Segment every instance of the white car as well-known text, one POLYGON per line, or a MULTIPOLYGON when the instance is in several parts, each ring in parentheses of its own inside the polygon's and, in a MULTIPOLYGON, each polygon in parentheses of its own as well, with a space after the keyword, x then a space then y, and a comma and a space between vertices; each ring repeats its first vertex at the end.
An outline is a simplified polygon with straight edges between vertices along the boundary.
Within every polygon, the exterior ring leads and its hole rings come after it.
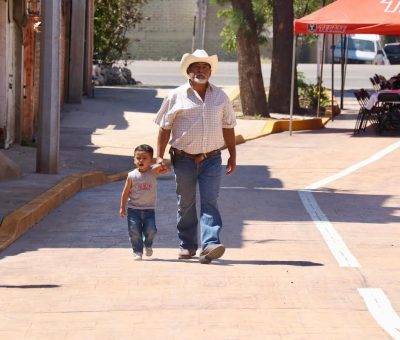
MULTIPOLYGON (((347 58, 347 63, 367 63, 372 64, 378 51, 381 50, 380 36, 373 34, 356 34, 352 35, 347 35, 347 43, 343 51, 346 60, 347 58)), ((334 58, 335 62, 340 62, 342 58, 342 38, 336 45, 334 51, 334 58)))

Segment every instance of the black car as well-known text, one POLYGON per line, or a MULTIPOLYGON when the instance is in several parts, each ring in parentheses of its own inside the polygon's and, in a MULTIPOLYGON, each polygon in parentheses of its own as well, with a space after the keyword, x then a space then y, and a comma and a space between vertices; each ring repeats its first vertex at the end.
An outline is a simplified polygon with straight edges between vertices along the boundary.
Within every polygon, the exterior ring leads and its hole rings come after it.
POLYGON ((400 64, 400 43, 389 43, 391 44, 386 44, 384 48, 385 53, 391 65, 392 64, 400 64))

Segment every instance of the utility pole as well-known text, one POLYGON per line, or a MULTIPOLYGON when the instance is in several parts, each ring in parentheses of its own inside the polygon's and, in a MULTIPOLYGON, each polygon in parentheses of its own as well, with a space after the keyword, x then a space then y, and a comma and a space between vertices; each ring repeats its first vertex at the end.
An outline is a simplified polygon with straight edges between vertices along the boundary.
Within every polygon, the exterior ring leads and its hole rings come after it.
POLYGON ((87 0, 86 9, 86 36, 85 49, 84 72, 84 91, 88 98, 94 98, 94 88, 92 80, 93 58, 93 53, 94 45, 93 47, 94 40, 94 0, 87 0))
POLYGON ((85 48, 87 15, 86 12, 86 1, 78 0, 72 0, 71 21, 69 68, 69 81, 67 102, 70 103, 80 104, 82 101, 82 97, 84 85, 84 52, 85 48))
POLYGON ((40 66, 39 101, 38 126, 38 140, 36 169, 38 173, 54 174, 58 173, 59 153, 60 125, 60 52, 61 0, 53 0, 51 1, 41 1, 42 10, 41 8, 43 26, 42 27, 40 51, 41 51, 40 66))
POLYGON ((197 24, 197 44, 198 48, 203 49, 204 49, 205 43, 206 20, 207 14, 208 0, 197 0, 197 8, 196 12, 197 24))

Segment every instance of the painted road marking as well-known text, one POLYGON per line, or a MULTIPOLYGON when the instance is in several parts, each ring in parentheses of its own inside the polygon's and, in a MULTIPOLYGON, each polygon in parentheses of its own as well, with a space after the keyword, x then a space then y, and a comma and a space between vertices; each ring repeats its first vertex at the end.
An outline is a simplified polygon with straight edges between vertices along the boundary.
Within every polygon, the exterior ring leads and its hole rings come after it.
MULTIPOLYGON (((360 267, 357 259, 353 256, 341 237, 337 232, 324 213, 322 212, 311 191, 323 187, 336 180, 352 173, 380 159, 386 155, 400 147, 400 142, 396 142, 367 159, 324 179, 307 186, 304 190, 299 190, 298 192, 302 202, 308 213, 322 235, 332 253, 341 267, 360 267)), ((358 290, 364 301, 369 311, 381 327, 391 336, 396 340, 400 340, 400 319, 394 310, 382 289, 378 288, 359 288, 358 290)))
POLYGON ((380 159, 386 155, 400 147, 400 142, 392 144, 365 160, 355 164, 343 170, 336 174, 314 183, 308 186, 304 189, 298 191, 299 195, 304 206, 319 231, 327 244, 329 248, 341 267, 360 267, 360 264, 350 251, 341 237, 320 208, 311 191, 323 187, 332 182, 338 179, 348 175, 380 159))
POLYGON ((381 327, 390 335, 395 339, 400 340, 400 319, 393 308, 390 302, 381 288, 359 288, 358 290, 364 301, 368 309, 374 318, 381 327))
POLYGON ((321 233, 331 252, 334 256, 339 264, 340 267, 360 267, 359 263, 357 260, 352 254, 339 234, 335 229, 326 216, 321 210, 311 191, 301 190, 298 192, 303 204, 317 228, 321 233))
POLYGON ((323 187, 332 182, 338 179, 348 175, 380 159, 386 155, 400 147, 400 141, 389 146, 367 159, 353 165, 348 168, 343 170, 336 174, 328 177, 320 181, 314 183, 306 187, 305 189, 312 190, 317 189, 323 187))

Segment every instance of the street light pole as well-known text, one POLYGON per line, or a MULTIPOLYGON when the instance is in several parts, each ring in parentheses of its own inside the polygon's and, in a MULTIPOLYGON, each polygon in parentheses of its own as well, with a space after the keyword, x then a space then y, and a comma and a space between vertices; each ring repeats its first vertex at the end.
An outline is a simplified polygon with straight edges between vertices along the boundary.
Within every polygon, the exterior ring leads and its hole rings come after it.
POLYGON ((38 136, 37 157, 36 170, 40 173, 55 174, 58 172, 59 152, 60 126, 60 46, 61 9, 60 0, 53 0, 51 1, 42 1, 42 26, 40 52, 41 50, 40 67, 39 102, 38 125, 38 136))

